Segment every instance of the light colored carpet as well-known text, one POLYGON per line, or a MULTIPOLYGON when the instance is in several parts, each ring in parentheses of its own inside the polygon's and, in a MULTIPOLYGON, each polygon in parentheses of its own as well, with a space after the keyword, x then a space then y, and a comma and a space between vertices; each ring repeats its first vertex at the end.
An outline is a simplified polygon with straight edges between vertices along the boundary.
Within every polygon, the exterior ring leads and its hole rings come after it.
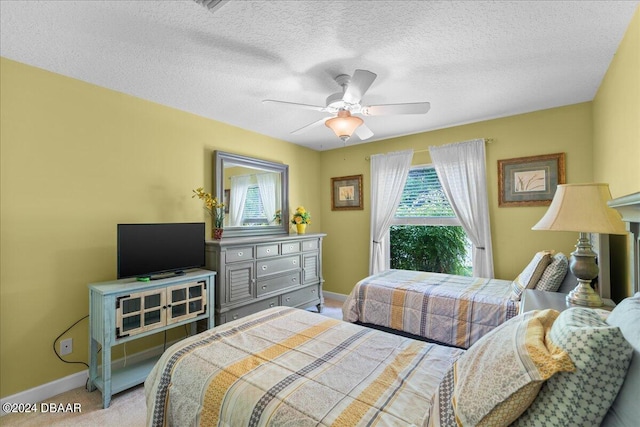
MULTIPOLYGON (((94 427, 98 426, 137 427, 146 425, 146 406, 144 394, 144 387, 141 385, 113 396, 110 407, 102 410, 102 399, 100 391, 88 392, 83 388, 78 388, 59 395, 47 400, 47 403, 65 404, 80 404, 81 412, 77 413, 47 413, 11 414, 0 417, 0 426, 39 427, 43 426, 52 427, 94 427)), ((322 315, 342 320, 342 302, 337 300, 325 297, 325 305, 322 315)))

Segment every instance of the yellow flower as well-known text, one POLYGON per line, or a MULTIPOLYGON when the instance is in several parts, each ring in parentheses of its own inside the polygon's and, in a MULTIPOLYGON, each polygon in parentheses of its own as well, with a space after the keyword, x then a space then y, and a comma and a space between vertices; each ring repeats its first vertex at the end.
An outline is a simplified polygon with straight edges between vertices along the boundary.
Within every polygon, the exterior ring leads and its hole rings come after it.
POLYGON ((282 218, 282 214, 280 209, 277 209, 275 213, 272 221, 276 224, 281 224, 282 218))
POLYGON ((205 209, 207 209, 213 220, 213 226, 216 228, 223 228, 224 220, 224 203, 219 202, 217 198, 211 196, 211 194, 204 192, 204 188, 200 187, 192 191, 194 194, 192 198, 198 197, 199 199, 204 201, 205 209))
POLYGON ((311 222, 311 217, 310 213, 302 206, 298 206, 296 210, 291 221, 292 224, 310 224, 311 222))

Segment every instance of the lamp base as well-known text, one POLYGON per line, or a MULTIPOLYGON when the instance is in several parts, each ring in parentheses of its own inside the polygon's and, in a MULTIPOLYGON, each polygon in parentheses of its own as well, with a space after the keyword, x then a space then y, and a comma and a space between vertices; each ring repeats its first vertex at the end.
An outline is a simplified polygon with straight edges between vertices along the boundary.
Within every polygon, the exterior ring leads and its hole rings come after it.
POLYGON ((569 267, 572 273, 578 280, 578 285, 567 295, 566 300, 568 304, 591 307, 599 307, 604 305, 602 299, 593 289, 590 284, 592 280, 598 276, 599 270, 596 262, 597 254, 593 251, 588 234, 581 232, 576 246, 576 251, 572 252, 570 260, 569 267))
POLYGON ((601 298, 590 286, 589 282, 584 282, 579 280, 579 283, 566 297, 567 304, 574 305, 590 307, 600 307, 604 305, 604 303, 601 298))

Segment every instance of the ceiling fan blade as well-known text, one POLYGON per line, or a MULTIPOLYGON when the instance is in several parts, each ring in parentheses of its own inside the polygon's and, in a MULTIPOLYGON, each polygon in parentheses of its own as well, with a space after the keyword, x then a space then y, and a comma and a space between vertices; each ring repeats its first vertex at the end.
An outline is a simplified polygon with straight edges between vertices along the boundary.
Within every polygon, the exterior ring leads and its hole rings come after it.
POLYGON ((266 99, 261 102, 266 103, 280 104, 286 106, 293 107, 301 109, 313 110, 314 111, 327 112, 326 107, 306 104, 297 103, 282 101, 266 99))
POLYGON ((360 140, 365 140, 373 136, 374 135, 372 131, 363 123, 355 130, 356 135, 358 136, 360 140))
POLYGON ((353 104, 358 104, 365 93, 371 85, 377 76, 376 74, 366 70, 357 69, 351 78, 343 96, 343 101, 353 104))
POLYGON ((331 116, 330 116, 311 123, 291 132, 291 134, 299 134, 324 124, 327 120, 331 118, 331 116))
POLYGON ((198 3, 207 8, 212 12, 221 7, 230 0, 193 0, 197 3, 198 3))
POLYGON ((414 114, 426 114, 430 109, 430 102, 420 102, 418 103, 388 104, 384 105, 376 105, 363 107, 360 113, 367 116, 391 115, 414 114))

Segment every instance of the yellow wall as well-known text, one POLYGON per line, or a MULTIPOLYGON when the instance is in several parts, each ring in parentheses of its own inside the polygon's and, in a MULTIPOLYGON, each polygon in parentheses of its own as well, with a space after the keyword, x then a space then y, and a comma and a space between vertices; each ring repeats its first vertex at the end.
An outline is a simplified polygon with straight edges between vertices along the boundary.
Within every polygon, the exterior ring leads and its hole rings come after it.
POLYGON ((415 151, 413 164, 431 164, 427 147, 478 138, 493 138, 493 142, 486 145, 488 187, 496 278, 514 279, 530 260, 537 250, 552 249, 570 254, 578 237, 573 233, 532 231, 531 227, 546 213, 546 207, 498 207, 497 160, 561 152, 566 154, 566 182, 589 182, 592 178, 592 170, 587 166, 592 164, 591 103, 581 104, 531 113, 366 144, 355 145, 322 153, 321 184, 323 228, 328 234, 325 240, 324 264, 331 267, 323 270, 326 282, 325 289, 347 295, 355 282, 368 273, 370 210, 370 166, 367 156, 411 148, 415 151), (364 209, 359 211, 330 211, 330 177, 363 174, 364 209))
MULTIPOLYGON (((58 75, 2 58, 0 64, 1 88, 1 145, 0 360, 1 396, 11 395, 85 369, 80 365, 67 365, 57 359, 51 350, 53 340, 75 321, 88 314, 88 283, 113 279, 116 275, 116 224, 123 222, 159 222, 206 221, 208 234, 211 223, 199 200, 190 198, 192 189, 201 186, 211 192, 213 151, 218 149, 285 163, 290 166, 290 199, 292 205, 303 204, 314 213, 320 210, 319 157, 318 152, 58 75)), ((74 338, 74 351, 70 360, 87 361, 87 321, 83 320, 67 336, 74 338)), ((310 231, 319 231, 323 223, 318 215, 310 231)), ((126 350, 130 353, 142 345, 152 345, 132 342, 126 350)))
MULTIPOLYGON (((615 198, 640 191, 640 6, 636 11, 593 101, 593 123, 594 181, 609 183, 612 196, 615 198)), ((620 287, 612 288, 614 295, 618 299, 633 293, 628 270, 627 258, 628 249, 624 247, 630 243, 627 238, 612 238, 612 253, 616 255, 612 261, 612 283, 626 283, 626 288, 622 293, 620 287)))
POLYGON ((630 25, 593 100, 594 158, 594 179, 600 182, 608 182, 613 198, 640 191, 640 7, 636 12, 630 25))

